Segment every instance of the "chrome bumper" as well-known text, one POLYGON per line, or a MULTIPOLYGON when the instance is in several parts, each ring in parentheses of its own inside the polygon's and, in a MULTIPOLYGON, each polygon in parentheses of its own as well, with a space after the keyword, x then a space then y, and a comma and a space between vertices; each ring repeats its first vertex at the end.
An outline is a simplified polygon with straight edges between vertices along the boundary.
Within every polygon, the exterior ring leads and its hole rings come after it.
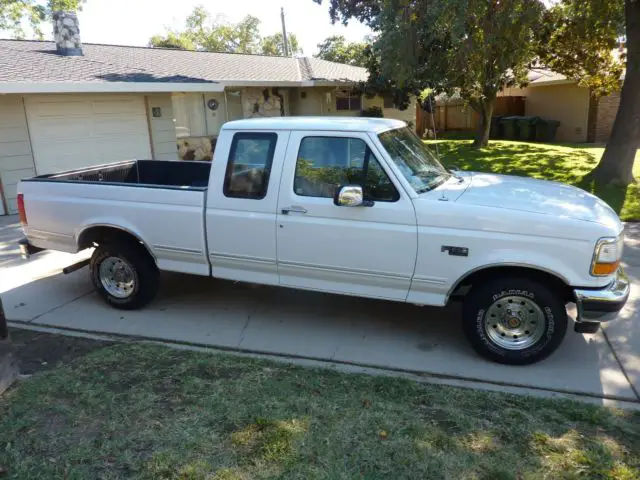
POLYGON ((575 302, 577 307, 577 316, 576 321, 579 323, 597 323, 606 322, 615 319, 627 301, 630 293, 630 283, 622 268, 619 268, 615 279, 607 286, 601 289, 574 289, 575 302))

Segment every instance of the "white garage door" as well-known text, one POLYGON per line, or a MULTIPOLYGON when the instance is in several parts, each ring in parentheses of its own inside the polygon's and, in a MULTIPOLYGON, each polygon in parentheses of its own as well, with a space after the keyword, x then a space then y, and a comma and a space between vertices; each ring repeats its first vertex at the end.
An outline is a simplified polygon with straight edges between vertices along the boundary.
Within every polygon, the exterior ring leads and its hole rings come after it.
POLYGON ((26 108, 37 174, 45 174, 127 159, 151 159, 149 135, 146 117, 144 97, 140 95, 54 95, 32 96, 26 98, 26 108))

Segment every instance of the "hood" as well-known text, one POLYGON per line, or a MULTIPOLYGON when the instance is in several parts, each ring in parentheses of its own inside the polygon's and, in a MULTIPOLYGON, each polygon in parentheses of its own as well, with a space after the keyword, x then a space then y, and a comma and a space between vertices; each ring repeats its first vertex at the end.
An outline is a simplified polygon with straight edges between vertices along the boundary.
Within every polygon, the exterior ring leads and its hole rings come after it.
POLYGON ((577 219, 601 224, 616 228, 620 225, 620 221, 616 213, 604 202, 595 196, 575 187, 556 182, 514 176, 479 173, 474 172, 469 185, 457 200, 457 203, 506 209, 577 219))

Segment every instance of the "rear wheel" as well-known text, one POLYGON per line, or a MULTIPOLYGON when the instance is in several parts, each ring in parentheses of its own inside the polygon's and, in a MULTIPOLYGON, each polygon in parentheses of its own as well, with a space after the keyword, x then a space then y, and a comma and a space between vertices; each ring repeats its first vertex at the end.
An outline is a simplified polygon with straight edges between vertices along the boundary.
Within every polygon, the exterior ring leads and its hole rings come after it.
POLYGON ((98 246, 93 253, 90 263, 90 273, 95 289, 107 303, 115 308, 129 310, 141 308, 152 300, 157 293, 159 286, 159 272, 153 260, 143 247, 133 242, 117 242, 98 246))
POLYGON ((562 341, 566 333, 568 320, 564 301, 543 283, 525 278, 506 277, 493 280, 478 286, 474 286, 465 299, 463 310, 463 325, 465 334, 474 349, 483 356, 499 363, 518 365, 530 364, 542 360, 555 351, 562 341))

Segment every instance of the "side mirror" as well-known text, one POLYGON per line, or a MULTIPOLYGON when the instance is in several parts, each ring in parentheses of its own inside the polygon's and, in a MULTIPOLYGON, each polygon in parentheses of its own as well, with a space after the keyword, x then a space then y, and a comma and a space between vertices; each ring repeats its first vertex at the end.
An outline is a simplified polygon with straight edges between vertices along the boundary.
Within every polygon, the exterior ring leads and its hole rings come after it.
POLYGON ((357 185, 346 185, 338 187, 334 199, 334 204, 338 206, 352 207, 363 206, 373 206, 373 202, 364 200, 363 190, 361 186, 357 185))

